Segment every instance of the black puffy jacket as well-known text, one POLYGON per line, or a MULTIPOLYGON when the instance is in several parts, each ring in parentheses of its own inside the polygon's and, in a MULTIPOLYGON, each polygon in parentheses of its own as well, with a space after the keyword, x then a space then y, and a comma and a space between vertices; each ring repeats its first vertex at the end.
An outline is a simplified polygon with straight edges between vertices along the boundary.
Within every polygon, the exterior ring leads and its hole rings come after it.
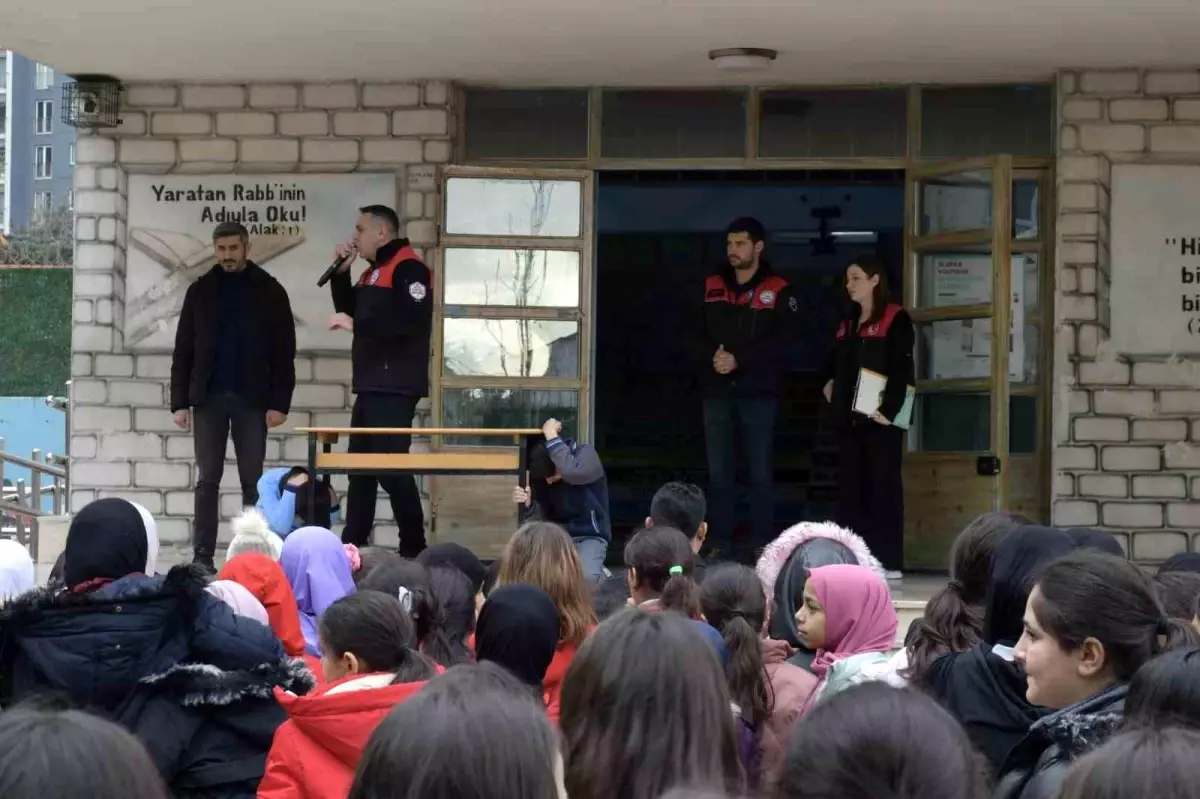
POLYGON ((1123 721, 1124 703, 1129 688, 1122 683, 1095 696, 1045 717, 1034 723, 1025 737, 1009 754, 994 793, 995 799, 1054 799, 1059 796, 1067 771, 1074 760, 1099 747, 1118 731, 1123 721))
POLYGON ((272 695, 276 685, 301 694, 312 688, 313 678, 300 661, 289 661, 270 628, 234 614, 228 606, 206 593, 203 573, 181 565, 160 578, 133 574, 84 595, 43 589, 26 595, 0 609, 0 704, 6 707, 40 694, 58 694, 73 706, 112 719, 133 732, 144 743, 174 797, 254 797, 276 729, 287 718, 272 695))

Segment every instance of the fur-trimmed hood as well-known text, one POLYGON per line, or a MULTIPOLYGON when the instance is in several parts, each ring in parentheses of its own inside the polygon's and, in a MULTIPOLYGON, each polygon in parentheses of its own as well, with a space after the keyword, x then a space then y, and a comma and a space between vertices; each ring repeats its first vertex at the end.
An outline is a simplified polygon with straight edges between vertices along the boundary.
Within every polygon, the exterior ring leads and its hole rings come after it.
POLYGON ((316 680, 302 659, 285 659, 272 663, 265 663, 248 670, 226 671, 215 666, 196 663, 179 664, 162 673, 145 677, 139 682, 159 692, 176 696, 183 705, 190 707, 224 707, 245 699, 273 699, 276 687, 298 695, 304 695, 316 688, 316 680))
POLYGON ((1071 758, 1089 751, 1099 746, 1119 729, 1123 721, 1124 700, 1128 692, 1127 685, 1118 685, 1096 696, 1038 720, 1031 728, 1031 733, 1039 734, 1051 744, 1060 748, 1071 758))
POLYGON ((201 569, 179 565, 164 576, 129 575, 89 593, 44 589, 28 593, 0 609, 0 705, 40 692, 61 692, 79 706, 116 710, 140 687, 158 684, 202 703, 199 698, 259 693, 270 697, 273 686, 297 680, 280 644, 270 629, 252 620, 235 616, 229 607, 205 591, 207 577, 201 569))
POLYGON ((765 548, 757 563, 756 570, 768 598, 774 596, 775 584, 782 569, 796 549, 816 538, 830 539, 844 546, 853 553, 859 565, 870 567, 883 576, 885 572, 880 562, 872 554, 863 539, 848 529, 831 522, 801 522, 786 530, 765 548))

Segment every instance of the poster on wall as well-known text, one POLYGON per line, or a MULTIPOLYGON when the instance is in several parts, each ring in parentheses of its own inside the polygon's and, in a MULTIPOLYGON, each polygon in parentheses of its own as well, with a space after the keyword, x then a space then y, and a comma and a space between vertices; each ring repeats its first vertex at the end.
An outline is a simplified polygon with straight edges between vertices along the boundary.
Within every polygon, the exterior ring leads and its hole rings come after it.
POLYGON ((1119 354, 1159 356, 1200 354, 1200 232, 1197 228, 1197 217, 1200 213, 1200 170, 1199 166, 1122 164, 1112 168, 1111 245, 1111 342, 1119 354))
MULTIPOLYGON (((985 378, 991 375, 990 357, 992 342, 991 319, 968 319, 933 323, 926 373, 929 379, 985 378)), ((931 258, 933 307, 986 303, 991 299, 992 275, 992 260, 990 255, 964 254, 931 258)), ((1024 279, 1027 257, 1019 255, 1012 257, 1012 291, 1009 345, 1009 374, 1011 381, 1025 380, 1024 304, 1024 279)))
MULTIPOLYGON (((295 322, 298 350, 347 350, 351 337, 327 328, 333 310, 329 288, 317 289, 316 280, 331 261, 336 244, 352 236, 358 207, 370 204, 396 205, 395 175, 387 172, 344 175, 288 175, 162 176, 134 175, 129 178, 125 322, 125 347, 138 351, 170 350, 173 346, 178 317, 187 287, 216 264, 211 232, 224 221, 240 222, 250 231, 249 258, 276 278, 288 292, 295 322)), ((354 271, 365 267, 360 260, 354 271)))

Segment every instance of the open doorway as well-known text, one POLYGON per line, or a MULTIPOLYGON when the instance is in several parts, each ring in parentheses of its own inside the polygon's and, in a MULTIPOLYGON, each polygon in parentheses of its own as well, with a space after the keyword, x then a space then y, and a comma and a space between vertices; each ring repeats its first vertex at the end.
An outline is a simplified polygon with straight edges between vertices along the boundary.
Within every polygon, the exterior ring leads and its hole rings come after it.
MULTIPOLYGON (((594 440, 608 471, 614 540, 611 552, 619 552, 628 536, 642 524, 655 490, 669 480, 685 480, 707 489, 707 472, 697 368, 688 346, 698 327, 703 280, 725 261, 724 228, 738 216, 756 216, 767 229, 766 253, 775 270, 790 282, 801 305, 801 332, 782 387, 775 445, 776 523, 780 529, 799 521, 831 518, 839 484, 836 446, 823 410, 821 372, 844 297, 842 272, 857 254, 876 251, 885 261, 894 296, 903 296, 904 171, 604 171, 598 175, 596 210, 594 440)), ((736 509, 735 540, 746 536, 749 514, 744 501, 736 509)))

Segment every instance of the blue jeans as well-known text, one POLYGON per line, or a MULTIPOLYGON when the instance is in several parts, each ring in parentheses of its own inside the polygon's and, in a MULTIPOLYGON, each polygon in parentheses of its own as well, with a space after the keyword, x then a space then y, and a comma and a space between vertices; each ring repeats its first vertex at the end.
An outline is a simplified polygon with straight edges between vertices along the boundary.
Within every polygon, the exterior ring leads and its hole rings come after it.
POLYGON ((714 397, 704 401, 705 434, 709 477, 709 528, 708 541, 715 547, 728 551, 732 547, 736 495, 736 467, 735 426, 740 428, 741 447, 748 471, 751 526, 751 548, 756 549, 769 543, 774 533, 773 443, 778 401, 775 397, 714 397))
POLYGON ((598 582, 604 574, 604 563, 609 542, 599 537, 583 537, 572 539, 582 562, 585 576, 588 581, 592 583, 598 582))

